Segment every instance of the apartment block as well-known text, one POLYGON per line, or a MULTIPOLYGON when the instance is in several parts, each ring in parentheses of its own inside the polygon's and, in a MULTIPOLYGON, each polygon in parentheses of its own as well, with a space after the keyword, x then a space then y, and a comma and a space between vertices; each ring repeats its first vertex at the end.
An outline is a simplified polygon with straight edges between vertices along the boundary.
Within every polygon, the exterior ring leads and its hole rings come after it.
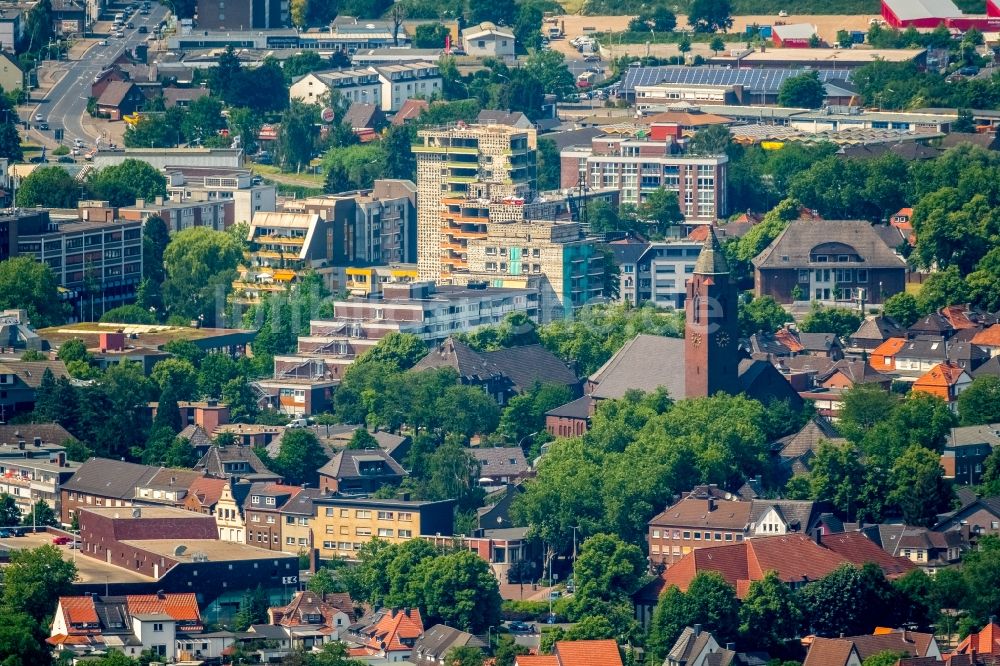
POLYGON ((133 302, 142 276, 142 222, 117 219, 114 209, 103 205, 86 208, 84 201, 74 217, 53 219, 46 210, 12 216, 8 223, 14 227, 11 238, 15 239, 12 256, 31 256, 50 267, 65 292, 61 295, 71 306, 73 319, 95 321, 107 310, 133 302))
POLYGON ((356 552, 371 539, 376 538, 392 543, 400 543, 422 536, 450 536, 453 532, 455 500, 444 500, 435 502, 377 499, 352 499, 333 496, 314 498, 313 531, 321 560, 336 557, 356 558, 356 552))
POLYGON ((542 323, 571 316, 579 308, 603 295, 604 257, 598 252, 596 239, 585 235, 579 223, 563 222, 525 221, 521 222, 489 224, 485 238, 469 240, 467 245, 469 273, 502 286, 507 278, 531 278, 536 281, 539 294, 539 318, 542 323))
POLYGON ((372 189, 303 199, 285 204, 284 211, 315 214, 333 226, 333 243, 331 260, 338 266, 380 265, 395 263, 412 263, 416 261, 416 187, 412 181, 393 179, 376 180, 372 189))
POLYGON ((374 104, 382 107, 382 83, 377 72, 370 68, 357 68, 313 72, 305 75, 293 82, 289 89, 290 99, 309 104, 327 104, 330 96, 335 94, 347 101, 374 104))
POLYGON ((724 155, 691 155, 682 153, 678 142, 679 128, 653 126, 649 128, 624 131, 616 135, 605 135, 592 139, 590 145, 568 147, 561 151, 561 188, 615 188, 621 193, 621 203, 641 204, 649 193, 661 187, 677 193, 680 210, 688 223, 710 223, 727 215, 726 182, 728 157, 724 155))
POLYGON ((704 243, 690 240, 677 240, 664 242, 642 243, 610 243, 620 271, 619 278, 619 299, 635 304, 651 303, 659 307, 683 308, 686 296, 685 282, 694 271, 695 263, 704 243))
POLYGON ((536 168, 536 136, 534 130, 524 130, 502 125, 472 125, 459 123, 450 126, 421 130, 413 149, 417 162, 417 259, 420 279, 459 281, 468 270, 468 240, 486 238, 486 224, 503 220, 504 209, 491 208, 492 204, 506 202, 512 205, 530 200, 535 188, 536 168))
MULTIPOLYGON (((61 443, 43 442, 42 436, 36 436, 29 440, 21 439, 18 433, 18 441, 0 443, 0 493, 10 495, 23 515, 30 517, 33 505, 41 500, 60 515, 61 507, 60 491, 62 484, 69 480, 80 466, 80 463, 68 461, 61 443)), ((42 428, 46 431, 63 429, 56 425, 25 426, 27 430, 42 428)), ((3 426, 7 429, 15 429, 15 426, 3 426)))
POLYGON ((378 75, 381 86, 381 107, 384 112, 397 112, 408 99, 417 97, 427 99, 441 93, 443 82, 437 63, 415 62, 402 63, 377 66, 372 68, 378 75))
POLYGON ((198 0, 197 5, 198 26, 199 32, 209 30, 242 30, 283 28, 290 23, 290 0, 251 0, 247 2, 226 3, 222 0, 198 0))
POLYGON ((232 201, 231 224, 250 223, 256 212, 275 212, 277 205, 277 186, 272 184, 265 184, 248 170, 230 169, 201 169, 193 168, 171 169, 167 171, 167 192, 171 202, 188 204, 200 202, 232 201))
POLYGON ((173 201, 158 197, 152 201, 137 199, 134 206, 119 209, 119 215, 123 220, 136 221, 144 221, 150 217, 157 216, 163 219, 169 231, 174 233, 185 229, 202 226, 221 232, 235 223, 233 199, 173 201))
POLYGON ((281 293, 306 270, 314 269, 328 281, 331 270, 326 267, 333 254, 333 226, 314 214, 275 212, 267 212, 254 215, 247 238, 251 247, 246 254, 237 279, 233 281, 233 300, 242 303, 254 303, 272 293, 281 293))

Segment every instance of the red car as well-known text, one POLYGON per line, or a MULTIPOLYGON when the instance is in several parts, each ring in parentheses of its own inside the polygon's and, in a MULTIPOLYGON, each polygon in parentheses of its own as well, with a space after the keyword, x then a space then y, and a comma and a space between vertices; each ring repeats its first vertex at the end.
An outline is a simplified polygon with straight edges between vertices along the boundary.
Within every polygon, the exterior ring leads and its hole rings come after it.
POLYGON ((71 537, 63 536, 57 536, 52 539, 52 543, 56 545, 64 545, 68 544, 73 540, 71 537))

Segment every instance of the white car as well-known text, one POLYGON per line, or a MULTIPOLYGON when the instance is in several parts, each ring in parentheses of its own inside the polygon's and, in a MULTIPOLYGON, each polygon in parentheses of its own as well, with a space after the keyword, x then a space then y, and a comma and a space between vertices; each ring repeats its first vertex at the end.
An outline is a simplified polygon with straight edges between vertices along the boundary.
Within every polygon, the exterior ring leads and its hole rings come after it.
POLYGON ((42 114, 38 113, 36 113, 34 117, 35 122, 40 122, 44 119, 43 118, 42 114))
POLYGON ((98 42, 99 47, 100 46, 106 46, 108 45, 108 41, 105 39, 103 39, 98 42))
POLYGON ((788 17, 788 12, 785 10, 781 10, 778 15, 780 17, 788 17))

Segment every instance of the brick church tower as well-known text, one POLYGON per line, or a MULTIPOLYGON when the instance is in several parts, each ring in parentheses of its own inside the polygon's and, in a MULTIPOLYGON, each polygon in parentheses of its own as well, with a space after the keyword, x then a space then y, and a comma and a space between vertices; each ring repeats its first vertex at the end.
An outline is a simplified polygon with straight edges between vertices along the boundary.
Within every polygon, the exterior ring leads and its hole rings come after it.
POLYGON ((697 260, 692 277, 687 283, 685 345, 685 392, 687 398, 709 396, 721 391, 732 394, 740 392, 738 372, 738 303, 736 286, 731 282, 729 268, 714 230, 710 227, 708 236, 697 260))

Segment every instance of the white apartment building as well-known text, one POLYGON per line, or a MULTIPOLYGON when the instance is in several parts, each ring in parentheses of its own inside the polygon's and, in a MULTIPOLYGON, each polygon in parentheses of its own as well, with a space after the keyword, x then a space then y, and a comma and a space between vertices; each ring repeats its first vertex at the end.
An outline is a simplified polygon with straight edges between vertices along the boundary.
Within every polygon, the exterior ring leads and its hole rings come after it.
POLYGON ((348 102, 357 102, 381 105, 382 83, 377 72, 370 68, 359 68, 322 71, 309 73, 296 80, 289 89, 290 99, 301 101, 308 104, 323 104, 328 103, 330 95, 335 93, 348 102))

